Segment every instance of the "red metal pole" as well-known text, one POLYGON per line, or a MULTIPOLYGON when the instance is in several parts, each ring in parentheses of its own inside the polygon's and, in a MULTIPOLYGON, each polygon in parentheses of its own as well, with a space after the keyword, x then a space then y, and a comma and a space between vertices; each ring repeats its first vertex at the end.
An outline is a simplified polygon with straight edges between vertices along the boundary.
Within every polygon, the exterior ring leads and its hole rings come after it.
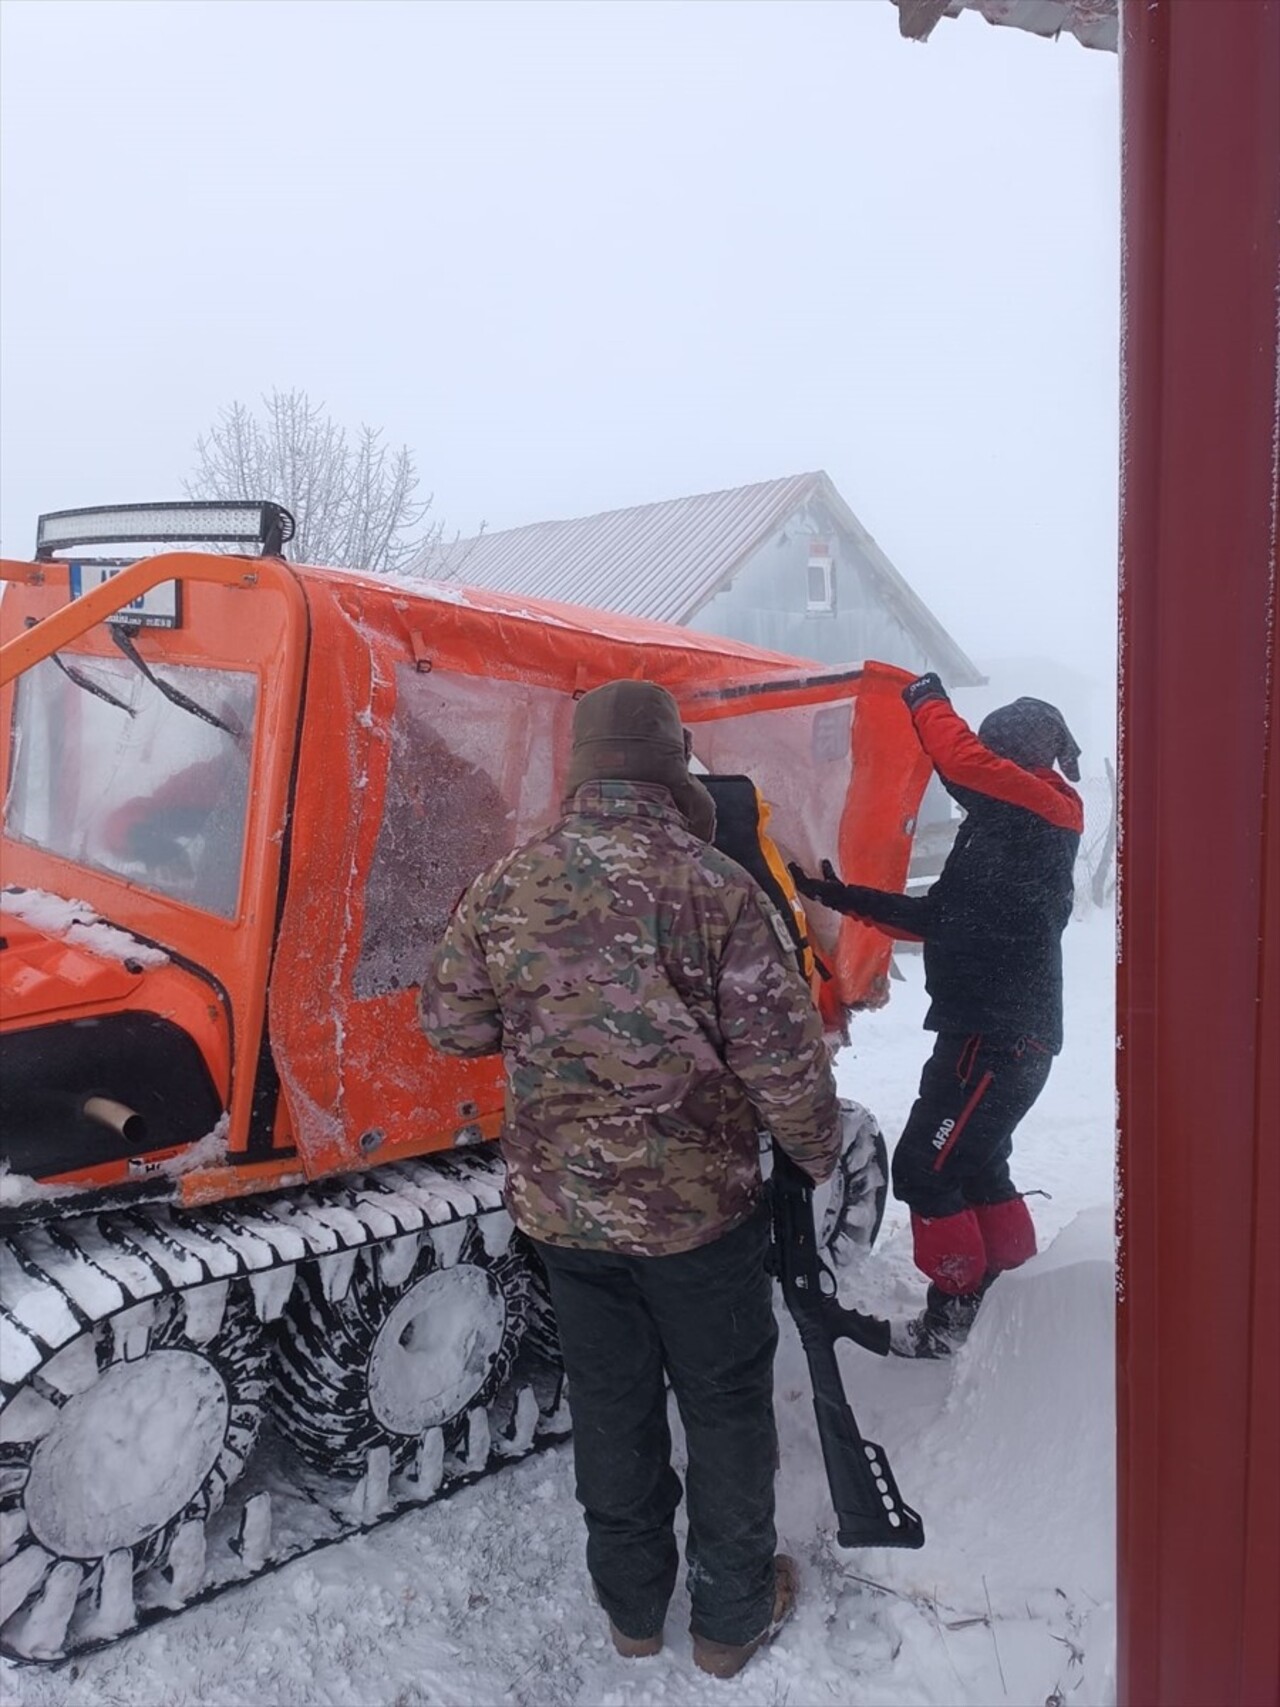
POLYGON ((1121 879, 1118 1044, 1121 1263, 1118 1338, 1120 1698, 1129 1707, 1270 1707, 1280 1698, 1280 831, 1272 746, 1276 724, 1277 288, 1280 283, 1280 0, 1124 0, 1122 50, 1124 112, 1125 420, 1121 593, 1121 879))

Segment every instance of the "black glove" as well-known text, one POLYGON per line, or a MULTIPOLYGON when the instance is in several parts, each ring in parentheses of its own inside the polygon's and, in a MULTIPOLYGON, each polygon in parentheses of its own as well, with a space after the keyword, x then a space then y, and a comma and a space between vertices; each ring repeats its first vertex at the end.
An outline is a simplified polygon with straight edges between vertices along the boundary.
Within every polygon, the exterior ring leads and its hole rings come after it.
POLYGON ((902 691, 902 698, 909 711, 914 712, 922 704, 933 699, 948 701, 949 697, 939 676, 934 672, 929 672, 913 680, 902 691))
POLYGON ((812 878, 798 864, 790 863, 788 869, 799 893, 809 899, 814 900, 832 910, 841 911, 843 899, 848 891, 829 860, 824 859, 822 863, 822 878, 812 878))

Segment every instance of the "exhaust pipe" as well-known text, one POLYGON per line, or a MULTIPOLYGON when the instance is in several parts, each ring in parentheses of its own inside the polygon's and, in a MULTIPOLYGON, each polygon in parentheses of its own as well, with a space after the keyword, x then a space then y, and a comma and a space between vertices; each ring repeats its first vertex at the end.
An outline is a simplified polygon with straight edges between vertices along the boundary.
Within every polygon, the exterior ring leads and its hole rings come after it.
POLYGON ((82 1106, 83 1115, 108 1127, 119 1134, 131 1146, 141 1147, 145 1141, 147 1128, 143 1117, 127 1105, 106 1097, 93 1096, 86 1099, 82 1106))

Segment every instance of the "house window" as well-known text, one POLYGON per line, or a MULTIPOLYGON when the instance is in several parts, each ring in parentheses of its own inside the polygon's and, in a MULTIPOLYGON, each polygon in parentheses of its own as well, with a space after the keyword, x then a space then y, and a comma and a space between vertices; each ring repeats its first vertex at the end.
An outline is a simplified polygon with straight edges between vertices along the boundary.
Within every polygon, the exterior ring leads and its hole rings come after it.
POLYGON ((833 613, 835 608, 834 561, 830 546, 826 542, 814 541, 810 546, 807 569, 807 595, 806 610, 811 613, 833 613))

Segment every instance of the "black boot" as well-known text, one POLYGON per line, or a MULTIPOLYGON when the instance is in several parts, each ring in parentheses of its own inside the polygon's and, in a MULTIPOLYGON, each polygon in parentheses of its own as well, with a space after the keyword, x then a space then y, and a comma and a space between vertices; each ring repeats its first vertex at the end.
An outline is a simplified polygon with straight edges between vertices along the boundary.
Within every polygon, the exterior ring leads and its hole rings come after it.
POLYGON ((932 1284, 928 1288, 926 1306, 919 1315, 903 1324, 895 1324, 892 1331, 891 1351, 898 1356, 934 1359, 951 1356, 967 1338, 985 1294, 995 1277, 990 1274, 976 1291, 962 1294, 948 1294, 932 1284))

